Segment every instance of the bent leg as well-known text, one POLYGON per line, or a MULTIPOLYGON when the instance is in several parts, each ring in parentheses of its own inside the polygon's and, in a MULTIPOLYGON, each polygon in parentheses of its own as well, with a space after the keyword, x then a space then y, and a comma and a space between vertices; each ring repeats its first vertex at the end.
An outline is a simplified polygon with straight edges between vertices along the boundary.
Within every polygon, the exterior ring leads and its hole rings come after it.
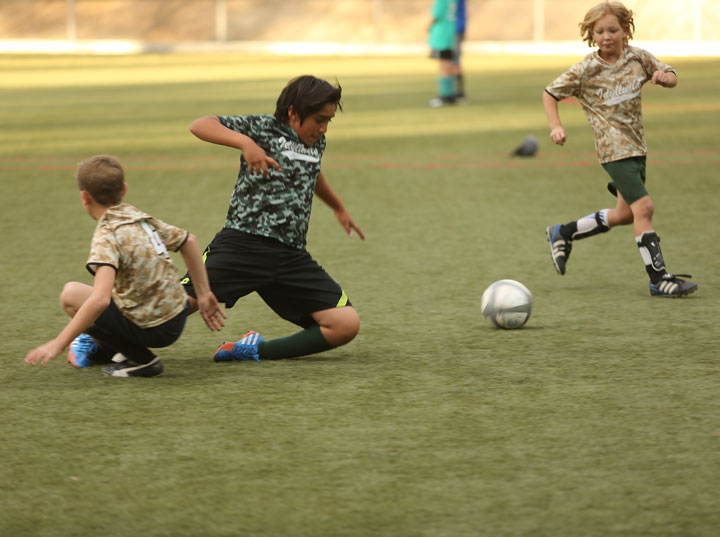
POLYGON ((620 225, 627 225, 634 222, 634 216, 632 210, 622 196, 620 192, 617 192, 617 203, 615 209, 609 209, 607 215, 608 226, 611 228, 620 225))
POLYGON ((357 334, 359 330, 359 318, 355 309, 351 306, 335 308, 323 310, 313 313, 312 317, 317 323, 301 331, 286 337, 260 342, 258 346, 258 354, 260 359, 267 360, 276 360, 310 355, 329 350, 350 342, 357 334))
POLYGON ((79 282, 69 282, 65 284, 60 295, 60 304, 63 310, 72 318, 77 314, 77 312, 84 303, 90 296, 93 290, 93 287, 79 282))
POLYGON ((351 306, 329 309, 316 312, 312 314, 313 319, 318 323, 323 336, 332 347, 340 346, 348 343, 356 336, 359 331, 360 325, 359 317, 355 309, 351 306))
POLYGON ((647 195, 630 204, 630 208, 632 212, 633 218, 634 235, 638 237, 645 233, 653 230, 653 224, 652 220, 654 212, 654 205, 649 195, 647 195))

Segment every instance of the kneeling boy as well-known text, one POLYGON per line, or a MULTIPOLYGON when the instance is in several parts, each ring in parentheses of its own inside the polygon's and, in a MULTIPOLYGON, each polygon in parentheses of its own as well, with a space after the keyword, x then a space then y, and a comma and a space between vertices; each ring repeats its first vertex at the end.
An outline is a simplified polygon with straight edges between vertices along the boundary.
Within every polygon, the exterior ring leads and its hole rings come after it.
POLYGON ((61 306, 72 319, 56 338, 30 351, 25 358, 25 363, 45 365, 70 345, 68 360, 77 367, 90 367, 93 356, 102 351, 116 355, 117 363, 102 370, 106 375, 152 377, 163 373, 163 364, 149 348, 167 347, 178 339, 184 327, 188 309, 188 300, 167 250, 180 251, 195 284, 198 307, 207 326, 212 330, 221 330, 225 314, 210 289, 196 237, 185 230, 167 224, 121 201, 127 190, 123 169, 118 160, 101 154, 79 164, 77 175, 83 205, 90 216, 98 221, 86 267, 94 276, 94 286, 73 282, 66 284, 61 294, 61 306))

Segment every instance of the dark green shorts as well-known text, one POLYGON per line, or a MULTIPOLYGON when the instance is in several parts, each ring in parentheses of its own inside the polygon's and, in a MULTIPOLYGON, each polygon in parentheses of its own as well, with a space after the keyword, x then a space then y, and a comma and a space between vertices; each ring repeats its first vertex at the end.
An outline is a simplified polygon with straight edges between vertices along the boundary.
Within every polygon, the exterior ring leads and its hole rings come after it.
POLYGON ((648 195, 645 185, 646 175, 646 156, 640 156, 638 157, 631 157, 602 164, 603 167, 613 180, 608 184, 608 190, 616 197, 618 190, 628 205, 648 195))

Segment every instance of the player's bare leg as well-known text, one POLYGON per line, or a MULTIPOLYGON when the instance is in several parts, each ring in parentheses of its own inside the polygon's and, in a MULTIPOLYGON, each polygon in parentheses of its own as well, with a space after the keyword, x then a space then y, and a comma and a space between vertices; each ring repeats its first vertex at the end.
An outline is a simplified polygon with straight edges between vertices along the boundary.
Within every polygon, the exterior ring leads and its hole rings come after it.
POLYGON ((60 296, 60 304, 62 308, 71 318, 75 316, 77 312, 90 296, 93 290, 93 287, 79 282, 68 282, 64 287, 60 296))
POLYGON ((350 342, 356 336, 359 331, 360 325, 359 317, 355 309, 349 305, 345 307, 328 309, 316 312, 312 314, 313 319, 318 323, 321 332, 326 341, 333 347, 341 346, 350 342))

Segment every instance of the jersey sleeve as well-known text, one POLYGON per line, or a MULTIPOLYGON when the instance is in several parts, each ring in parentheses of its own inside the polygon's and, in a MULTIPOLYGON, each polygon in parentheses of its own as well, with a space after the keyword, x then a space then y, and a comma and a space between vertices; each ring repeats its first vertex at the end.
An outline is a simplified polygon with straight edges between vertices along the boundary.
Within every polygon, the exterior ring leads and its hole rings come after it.
POLYGON ((274 116, 264 115, 249 115, 247 116, 218 116, 222 125, 234 131, 245 135, 252 139, 257 145, 267 152, 270 150, 270 137, 268 129, 268 124, 274 120, 274 116))
POLYGON ((584 74, 584 62, 579 62, 574 65, 545 88, 545 91, 558 101, 560 101, 571 96, 577 96, 580 94, 583 72, 584 74))
POLYGON ((181 248, 186 241, 189 235, 188 231, 166 223, 156 218, 150 218, 148 222, 152 228, 156 230, 160 238, 168 250, 177 251, 181 248))
POLYGON ((91 250, 86 265, 86 267, 91 274, 95 274, 98 266, 105 265, 111 266, 117 271, 119 268, 119 261, 120 255, 118 245, 112 233, 107 232, 97 232, 93 237, 91 245, 91 250))
POLYGON ((676 73, 673 67, 660 61, 651 53, 642 49, 635 49, 635 51, 649 79, 650 79, 655 71, 668 72, 676 73))

